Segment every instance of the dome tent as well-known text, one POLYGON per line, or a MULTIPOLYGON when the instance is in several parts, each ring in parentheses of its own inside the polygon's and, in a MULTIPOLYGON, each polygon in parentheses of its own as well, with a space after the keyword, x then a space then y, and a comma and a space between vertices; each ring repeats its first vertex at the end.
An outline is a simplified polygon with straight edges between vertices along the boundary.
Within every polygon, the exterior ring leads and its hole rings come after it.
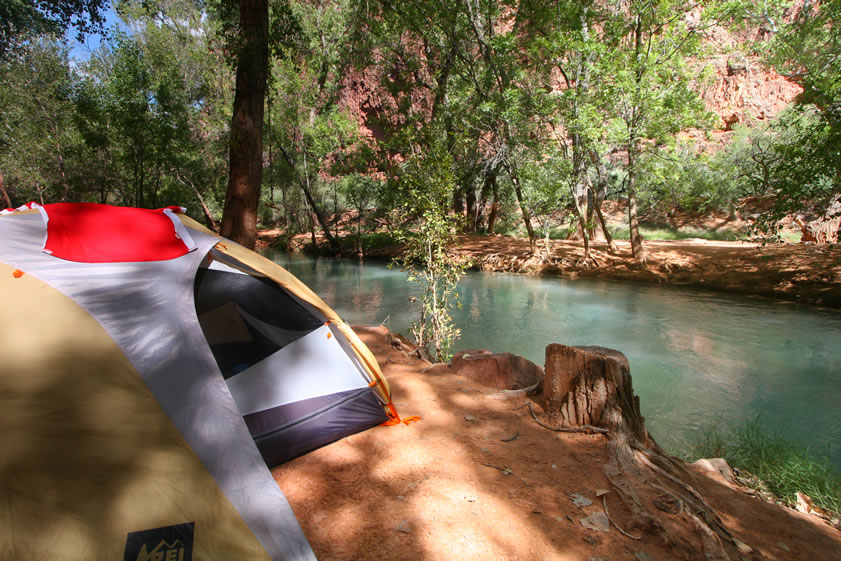
POLYGON ((289 506, 267 468, 346 435, 396 418, 387 383, 369 350, 320 298, 277 264, 220 237, 172 209, 146 210, 87 204, 57 204, 0 217, 0 321, 4 334, 0 339, 0 427, 5 439, 0 451, 0 517, 0 559, 44 559, 246 559, 301 560, 315 558, 289 506))

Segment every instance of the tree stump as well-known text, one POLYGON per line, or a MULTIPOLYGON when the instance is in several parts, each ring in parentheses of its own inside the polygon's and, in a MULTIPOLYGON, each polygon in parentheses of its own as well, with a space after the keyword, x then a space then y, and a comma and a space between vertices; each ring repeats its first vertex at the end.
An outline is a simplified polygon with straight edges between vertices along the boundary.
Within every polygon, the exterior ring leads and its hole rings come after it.
MULTIPOLYGON (((711 507, 691 486, 692 476, 681 461, 666 454, 646 430, 638 396, 634 394, 628 360, 621 352, 601 347, 552 344, 547 347, 543 393, 543 420, 534 419, 544 427, 559 431, 579 427, 596 427, 608 429, 610 459, 603 469, 617 495, 634 516, 626 529, 658 536, 666 544, 680 550, 685 559, 731 559, 730 555, 738 557, 737 542, 711 507), (676 537, 672 530, 677 526, 689 525, 698 542, 676 537)), ((629 538, 639 539, 624 531, 629 538)))
POLYGON ((596 346, 575 347, 552 343, 546 349, 546 359, 544 383, 544 409, 561 427, 572 427, 591 425, 615 431, 627 431, 632 437, 649 446, 657 447, 645 428, 644 420, 640 412, 639 398, 634 394, 628 359, 620 351, 596 346))

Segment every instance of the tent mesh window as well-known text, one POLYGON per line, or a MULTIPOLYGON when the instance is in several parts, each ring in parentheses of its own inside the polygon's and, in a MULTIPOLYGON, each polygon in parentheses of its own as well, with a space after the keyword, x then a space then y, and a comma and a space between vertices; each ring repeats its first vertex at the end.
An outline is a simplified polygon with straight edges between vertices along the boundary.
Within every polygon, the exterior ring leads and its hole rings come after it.
POLYGON ((323 325, 324 321, 305 308, 284 290, 269 279, 235 272, 202 268, 196 274, 194 289, 196 309, 200 324, 223 376, 227 379, 244 370, 323 325))

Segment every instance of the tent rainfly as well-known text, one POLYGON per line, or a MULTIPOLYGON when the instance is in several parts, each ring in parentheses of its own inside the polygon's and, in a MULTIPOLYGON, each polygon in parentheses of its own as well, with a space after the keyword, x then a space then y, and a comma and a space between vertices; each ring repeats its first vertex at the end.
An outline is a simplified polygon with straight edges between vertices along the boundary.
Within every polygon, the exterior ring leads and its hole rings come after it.
POLYGON ((315 560, 291 508, 267 469, 341 437, 384 423, 399 422, 387 384, 372 354, 352 331, 316 294, 278 265, 200 226, 175 207, 155 210, 62 202, 0 215, 0 434, 0 559, 165 561, 220 560, 315 560))

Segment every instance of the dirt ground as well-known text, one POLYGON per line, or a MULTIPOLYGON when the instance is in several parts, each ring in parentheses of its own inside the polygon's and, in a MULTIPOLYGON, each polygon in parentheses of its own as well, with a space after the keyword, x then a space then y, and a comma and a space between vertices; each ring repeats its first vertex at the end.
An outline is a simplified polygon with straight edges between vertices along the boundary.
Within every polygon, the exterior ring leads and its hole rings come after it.
MULTIPOLYGON (((645 528, 634 527, 630 513, 612 489, 603 471, 610 451, 603 435, 564 434, 548 431, 532 421, 524 393, 509 394, 484 387, 450 372, 448 366, 433 367, 388 344, 386 328, 355 328, 377 357, 390 384, 400 415, 421 415, 421 422, 367 430, 322 448, 274 469, 272 474, 288 498, 318 558, 322 561, 400 561, 501 560, 538 561, 655 561, 704 559, 699 537, 679 513, 658 512, 673 538, 668 544, 645 528), (581 519, 604 509, 598 490, 609 491, 603 496, 611 519, 634 540, 612 526, 605 532, 582 527, 581 519)), ((732 535, 748 547, 731 559, 802 561, 841 561, 841 533, 819 518, 756 499, 722 479, 695 470, 690 483, 717 512, 732 535)), ((642 499, 657 502, 656 491, 642 499)))
POLYGON ((629 241, 617 241, 617 254, 610 254, 604 242, 594 242, 591 247, 596 262, 584 263, 583 243, 576 241, 550 240, 548 250, 541 239, 536 256, 530 253, 527 239, 492 236, 460 236, 457 252, 470 258, 477 269, 553 275, 607 278, 673 285, 692 285, 717 290, 776 298, 792 301, 841 308, 841 245, 778 244, 765 246, 744 242, 709 241, 700 239, 673 241, 646 241, 643 245, 649 257, 644 265, 633 260, 629 241))

